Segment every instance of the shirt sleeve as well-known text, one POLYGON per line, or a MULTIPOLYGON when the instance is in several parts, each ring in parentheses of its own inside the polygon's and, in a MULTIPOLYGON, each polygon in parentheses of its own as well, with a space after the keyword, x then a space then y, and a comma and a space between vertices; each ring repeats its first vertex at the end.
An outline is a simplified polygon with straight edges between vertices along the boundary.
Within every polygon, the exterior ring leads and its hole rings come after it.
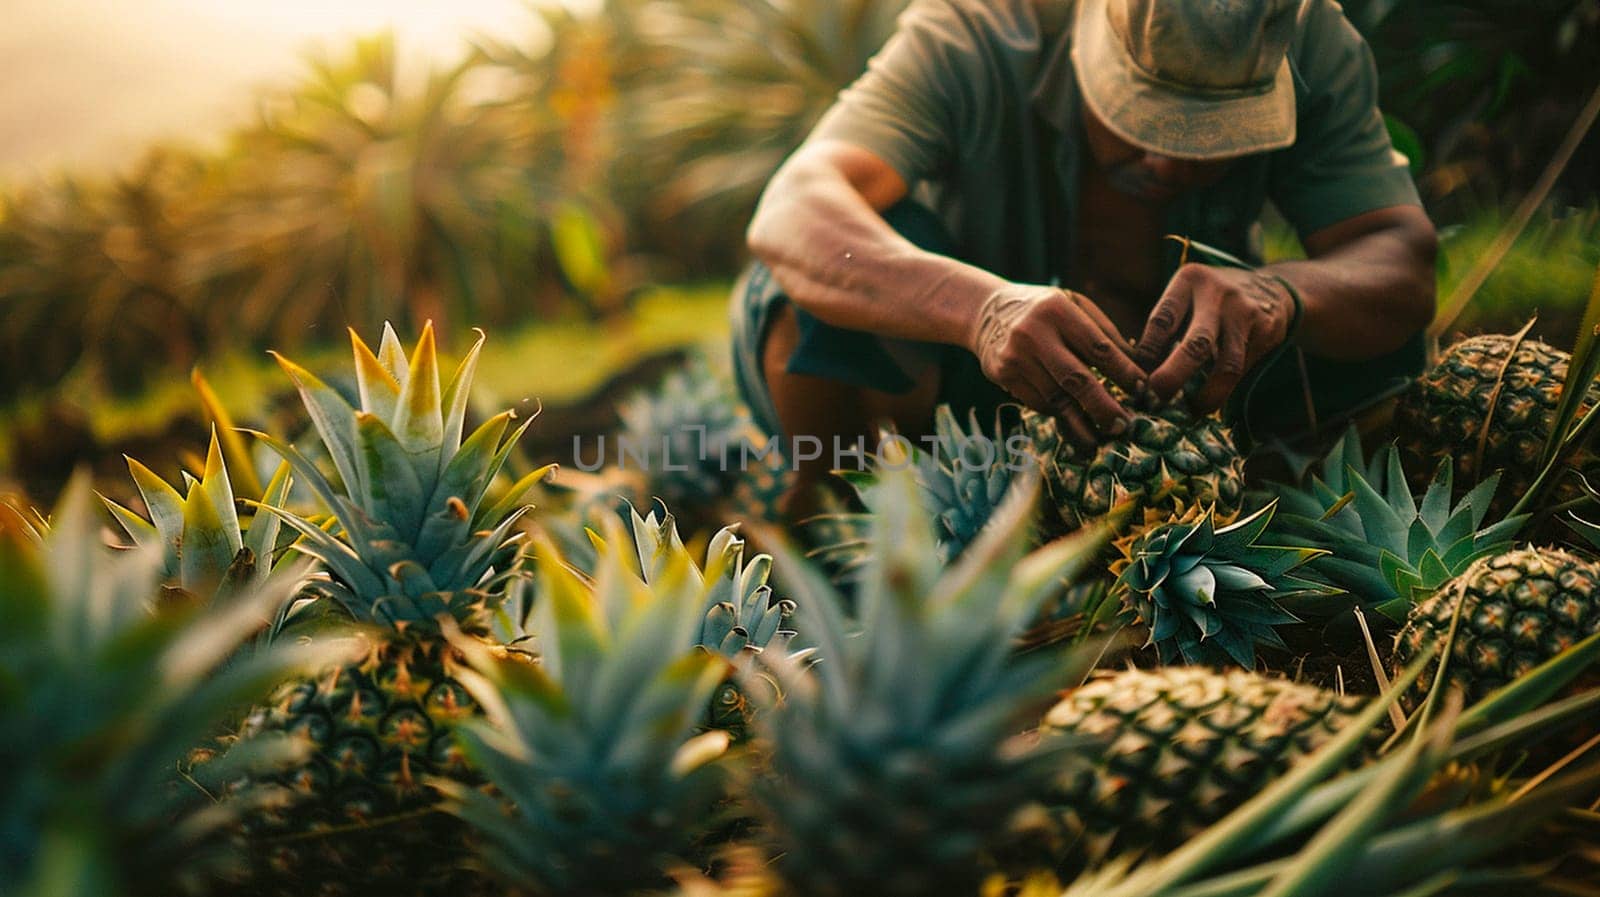
POLYGON ((1344 16, 1338 4, 1324 0, 1311 0, 1298 49, 1292 49, 1298 106, 1296 142, 1273 158, 1270 186, 1273 202, 1302 236, 1363 213, 1384 207, 1421 204, 1406 158, 1393 148, 1378 103, 1378 76, 1370 48, 1344 16))
POLYGON ((910 184, 947 174, 956 164, 960 123, 968 119, 973 109, 972 89, 983 80, 978 28, 969 12, 950 0, 918 0, 903 13, 892 36, 869 63, 866 72, 842 92, 814 128, 806 141, 833 139, 857 145, 881 157, 910 184))

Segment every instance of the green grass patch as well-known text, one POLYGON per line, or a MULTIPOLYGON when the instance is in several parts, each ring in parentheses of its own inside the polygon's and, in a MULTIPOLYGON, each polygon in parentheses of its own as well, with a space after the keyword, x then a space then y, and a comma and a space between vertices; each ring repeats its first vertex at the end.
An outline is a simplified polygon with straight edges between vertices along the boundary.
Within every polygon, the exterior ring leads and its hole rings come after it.
MULTIPOLYGON (((728 283, 714 283, 654 287, 638 298, 631 314, 600 323, 577 319, 527 324, 521 328, 489 332, 475 380, 484 400, 529 397, 547 405, 578 401, 631 361, 647 354, 681 346, 698 346, 714 357, 726 352, 728 283)), ((11 464, 7 454, 15 429, 40 421, 52 405, 71 405, 81 410, 97 443, 110 446, 134 437, 162 433, 180 416, 201 414, 197 395, 186 377, 171 377, 131 397, 101 394, 79 382, 65 382, 53 392, 25 399, 0 412, 0 467, 11 464)), ((289 388, 287 378, 269 356, 236 353, 203 361, 202 370, 232 415, 241 422, 258 422, 270 398, 289 388)), ((314 372, 347 372, 350 364, 348 347, 341 345, 296 351, 293 359, 314 372)), ((451 334, 451 343, 442 353, 450 366, 469 343, 472 333, 464 328, 451 334)), ((362 334, 375 345, 377 334, 362 334)))
MULTIPOLYGON (((1467 333, 1512 332, 1536 314, 1540 320, 1535 332, 1548 341, 1568 346, 1600 263, 1600 207, 1583 208, 1549 208, 1539 212, 1476 294, 1450 330, 1467 333)), ((1500 210, 1488 208, 1470 214, 1463 223, 1441 227, 1438 269, 1438 298, 1441 305, 1494 242, 1507 216, 1500 210)), ((1292 230, 1280 220, 1264 229, 1264 255, 1268 262, 1305 257, 1292 230)))
POLYGON ((655 352, 682 346, 698 346, 714 357, 725 353, 728 335, 727 308, 730 286, 724 282, 699 285, 658 287, 637 299, 632 314, 603 324, 575 321, 533 326, 501 336, 491 334, 479 365, 477 378, 481 391, 502 397, 531 398, 546 404, 565 404, 582 398, 632 361, 655 352))

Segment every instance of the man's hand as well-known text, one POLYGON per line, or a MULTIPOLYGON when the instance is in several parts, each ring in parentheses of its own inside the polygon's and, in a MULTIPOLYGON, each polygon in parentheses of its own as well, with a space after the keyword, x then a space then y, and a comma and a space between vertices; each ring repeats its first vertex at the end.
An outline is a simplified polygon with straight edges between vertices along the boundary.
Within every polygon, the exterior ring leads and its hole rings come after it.
POLYGON ((1053 414, 1063 422, 1071 438, 1086 445, 1096 442, 1095 431, 1114 436, 1124 431, 1129 413, 1114 399, 1095 374, 1095 370, 1132 394, 1143 391, 1146 376, 1128 353, 1129 345, 1101 310, 1085 297, 1053 287, 1011 284, 992 292, 980 306, 971 349, 980 361, 985 376, 1040 413, 1053 414))
POLYGON ((1150 314, 1143 333, 1134 350, 1134 356, 1146 369, 1155 368, 1148 379, 1151 392, 1163 399, 1169 398, 1208 363, 1215 362, 1203 386, 1191 399, 1197 412, 1209 412, 1222 406, 1247 371, 1286 339, 1294 314, 1294 301, 1284 284, 1260 272, 1187 263, 1178 270, 1150 314), (1187 319, 1188 325, 1179 338, 1180 328, 1187 319))

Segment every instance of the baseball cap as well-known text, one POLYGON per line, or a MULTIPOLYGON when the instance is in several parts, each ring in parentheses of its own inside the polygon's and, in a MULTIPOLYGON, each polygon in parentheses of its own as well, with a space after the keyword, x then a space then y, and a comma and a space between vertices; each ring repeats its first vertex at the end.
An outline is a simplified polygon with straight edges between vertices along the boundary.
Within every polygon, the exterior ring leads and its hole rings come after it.
POLYGON ((1287 56, 1302 0, 1078 0, 1071 55, 1081 94, 1095 114, 1113 133, 1141 149, 1176 158, 1212 159, 1260 153, 1292 145, 1296 132, 1295 95, 1287 56))

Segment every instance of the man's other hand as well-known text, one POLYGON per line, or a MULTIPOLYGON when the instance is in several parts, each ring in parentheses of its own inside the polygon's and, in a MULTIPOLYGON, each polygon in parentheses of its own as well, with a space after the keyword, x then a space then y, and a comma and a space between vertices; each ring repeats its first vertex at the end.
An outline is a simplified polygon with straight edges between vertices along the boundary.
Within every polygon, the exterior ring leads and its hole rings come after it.
POLYGON ((1190 263, 1178 269, 1152 311, 1132 355, 1145 369, 1152 369, 1148 387, 1158 398, 1169 399, 1208 363, 1212 363, 1211 372, 1198 392, 1190 397, 1195 410, 1208 413, 1222 406, 1247 371, 1286 339, 1294 314, 1294 300, 1283 283, 1260 272, 1190 263))
POLYGON ((1133 395, 1145 388, 1145 372, 1133 361, 1127 341, 1098 307, 1082 295, 1047 286, 1010 284, 991 293, 980 307, 971 349, 980 361, 984 375, 1038 412, 1054 415, 1064 423, 1069 436, 1082 445, 1098 442, 1095 434, 1116 435, 1125 430, 1129 414, 1111 395, 1095 371, 1133 395))

